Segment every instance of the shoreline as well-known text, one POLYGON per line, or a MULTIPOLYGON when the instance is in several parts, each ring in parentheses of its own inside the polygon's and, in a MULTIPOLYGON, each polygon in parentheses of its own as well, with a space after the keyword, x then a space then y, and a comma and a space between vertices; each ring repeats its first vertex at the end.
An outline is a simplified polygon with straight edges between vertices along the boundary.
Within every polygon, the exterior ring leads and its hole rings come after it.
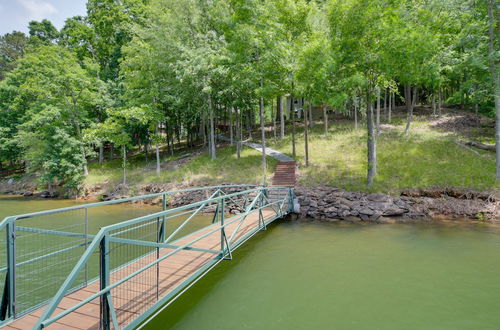
MULTIPOLYGON (((308 187, 296 186, 295 190, 296 204, 295 208, 296 216, 304 221, 314 220, 330 222, 369 222, 374 223, 413 222, 467 219, 471 221, 491 221, 500 220, 500 193, 456 188, 409 189, 401 191, 396 195, 343 190, 339 188, 322 186, 314 187, 308 187)), ((83 186, 78 195, 70 195, 66 192, 59 190, 54 193, 46 191, 37 191, 32 182, 21 180, 9 183, 8 180, 0 180, 0 194, 57 199, 77 199, 91 202, 124 198, 133 195, 142 195, 188 188, 195 186, 191 184, 162 184, 154 183, 131 186, 104 184, 83 186)), ((203 197, 196 194, 180 194, 170 202, 172 207, 188 204, 203 197)), ((155 204, 160 202, 152 199, 149 204, 155 204)), ((233 183, 225 182, 220 185, 228 185, 233 183)))

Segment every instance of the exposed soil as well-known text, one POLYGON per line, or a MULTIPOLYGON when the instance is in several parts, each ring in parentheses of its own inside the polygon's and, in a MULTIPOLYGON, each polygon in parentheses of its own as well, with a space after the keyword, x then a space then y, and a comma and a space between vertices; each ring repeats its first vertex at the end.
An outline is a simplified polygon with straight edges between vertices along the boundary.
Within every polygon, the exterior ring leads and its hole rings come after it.
POLYGON ((454 113, 450 113, 445 116, 436 118, 430 121, 430 126, 433 128, 442 130, 463 133, 468 133, 472 129, 479 127, 483 124, 485 124, 485 120, 480 116, 472 114, 463 114, 465 113, 458 114, 454 113))

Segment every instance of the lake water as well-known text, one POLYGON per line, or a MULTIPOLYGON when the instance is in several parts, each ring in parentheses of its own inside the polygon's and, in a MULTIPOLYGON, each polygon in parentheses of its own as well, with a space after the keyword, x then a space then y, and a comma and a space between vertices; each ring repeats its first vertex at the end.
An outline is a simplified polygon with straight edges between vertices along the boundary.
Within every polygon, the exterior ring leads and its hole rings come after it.
POLYGON ((233 260, 223 262, 147 325, 146 329, 388 329, 500 329, 500 228, 477 225, 424 224, 354 225, 339 225, 323 223, 303 223, 280 221, 250 240, 233 254, 233 260))
MULTIPOLYGON (((433 329, 500 329, 500 227, 490 225, 446 223, 363 225, 330 224, 317 222, 305 223, 280 220, 248 241, 233 254, 233 260, 222 262, 171 305, 144 327, 148 329, 433 329)), ((26 199, 1 196, 0 201, 0 217, 50 208, 74 205, 75 201, 26 199)), ((152 211, 131 205, 124 208, 108 209, 101 219, 126 219, 152 211)))

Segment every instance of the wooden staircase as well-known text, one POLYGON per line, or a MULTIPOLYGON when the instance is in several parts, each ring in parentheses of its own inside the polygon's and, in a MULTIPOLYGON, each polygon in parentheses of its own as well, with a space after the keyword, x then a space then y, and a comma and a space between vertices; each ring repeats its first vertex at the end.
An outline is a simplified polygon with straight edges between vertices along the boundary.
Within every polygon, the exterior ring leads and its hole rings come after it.
POLYGON ((276 167, 274 175, 272 179, 272 186, 295 186, 296 180, 296 164, 295 160, 290 162, 279 162, 276 167))

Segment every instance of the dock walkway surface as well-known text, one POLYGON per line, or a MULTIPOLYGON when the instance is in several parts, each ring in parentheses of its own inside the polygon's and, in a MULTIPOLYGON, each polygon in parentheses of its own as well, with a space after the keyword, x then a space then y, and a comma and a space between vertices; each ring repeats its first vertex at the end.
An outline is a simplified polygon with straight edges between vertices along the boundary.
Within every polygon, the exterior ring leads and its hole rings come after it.
MULTIPOLYGON (((213 224, 199 231, 186 236, 175 242, 177 246, 186 244, 212 231, 214 232, 190 245, 189 249, 183 250, 158 263, 157 266, 136 276, 130 281, 124 283, 111 291, 111 296, 116 314, 116 321, 120 328, 130 326, 142 313, 155 307, 161 297, 179 293, 189 284, 198 273, 208 271, 223 258, 214 261, 214 251, 221 253, 221 231, 217 230, 213 231, 217 224, 213 224)), ((263 227, 281 216, 275 208, 267 207, 262 209, 263 222, 259 217, 258 209, 247 215, 245 221, 235 221, 226 226, 226 238, 232 238, 231 250, 235 249, 263 227)), ((89 303, 61 318, 47 327, 50 329, 100 329, 100 299, 96 298, 89 303)), ((71 308, 99 291, 101 283, 97 280, 84 287, 65 296, 58 305, 52 316, 71 308)), ((160 257, 172 252, 173 248, 161 248, 157 254, 145 256, 133 263, 114 271, 110 275, 110 284, 134 272, 160 257)), ((31 313, 6 325, 3 329, 30 329, 36 325, 45 308, 45 306, 31 313)))

